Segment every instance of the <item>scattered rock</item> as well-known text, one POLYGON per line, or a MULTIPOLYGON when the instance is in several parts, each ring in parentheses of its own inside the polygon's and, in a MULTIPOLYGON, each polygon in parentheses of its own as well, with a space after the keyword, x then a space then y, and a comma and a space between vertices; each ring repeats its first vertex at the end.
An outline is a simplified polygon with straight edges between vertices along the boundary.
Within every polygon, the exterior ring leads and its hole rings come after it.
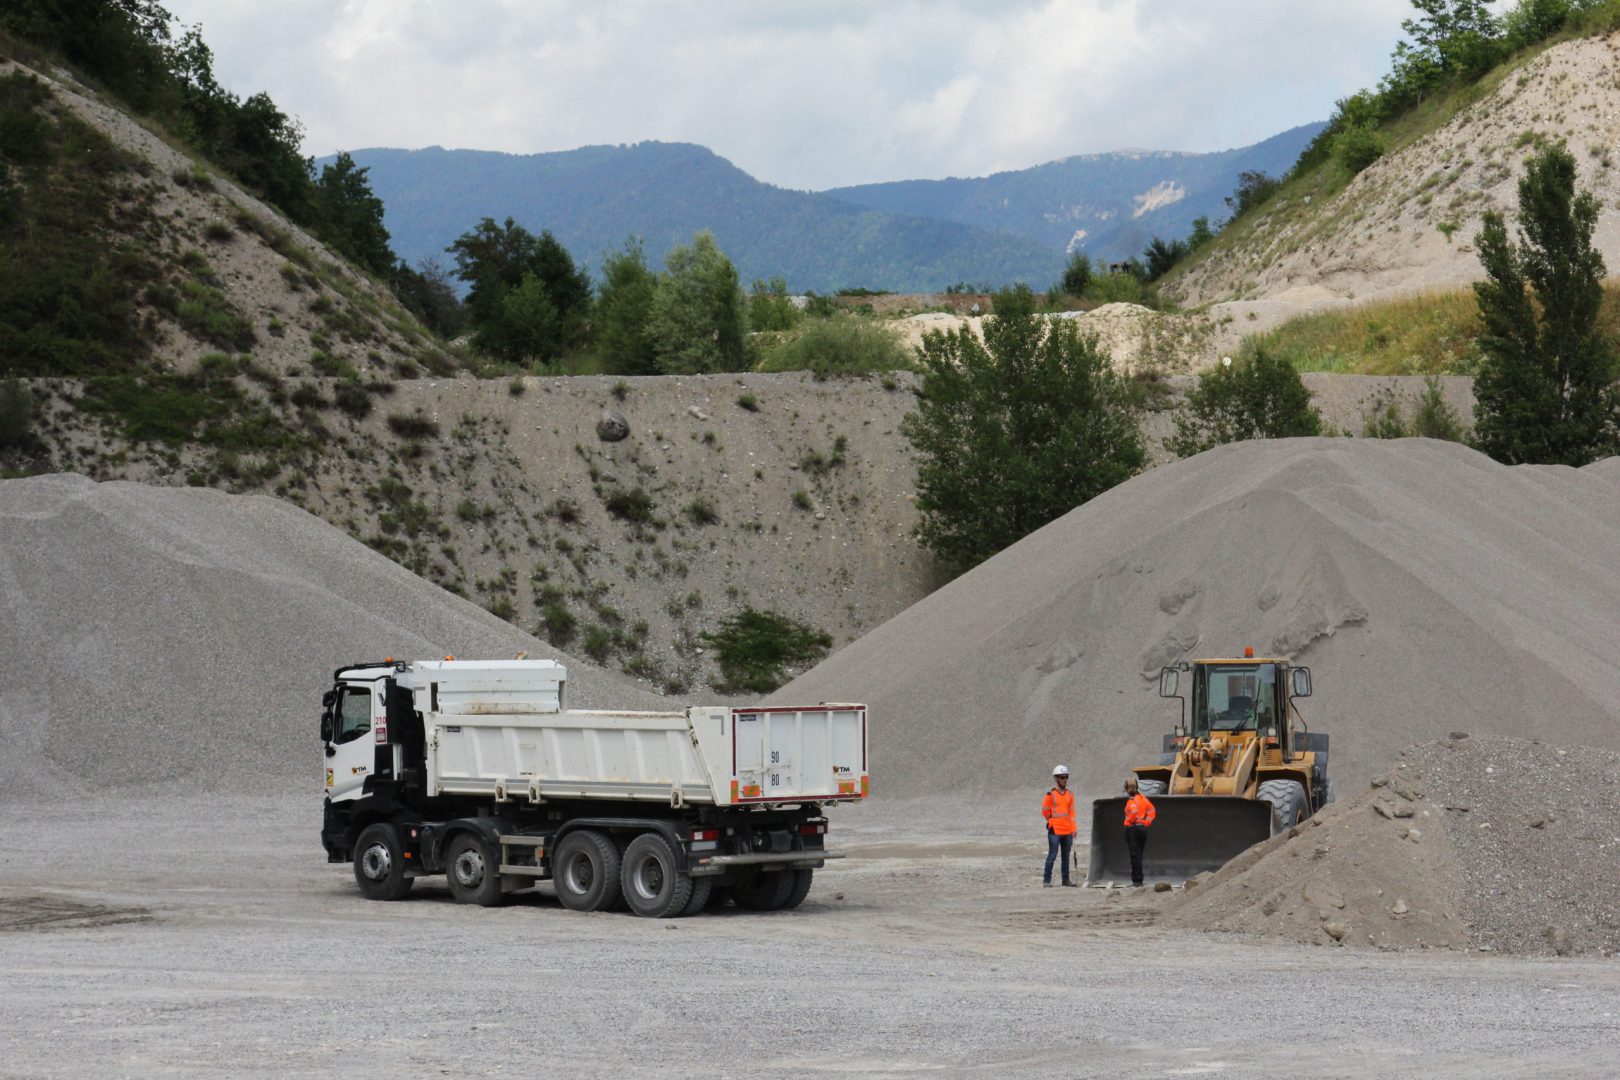
POLYGON ((621 414, 613 410, 604 410, 599 417, 596 424, 596 432, 600 440, 609 443, 621 441, 627 438, 630 432, 630 428, 627 419, 621 414))
POLYGON ((1542 817, 1535 817, 1530 820, 1529 825, 1531 829, 1542 829, 1547 825, 1547 820, 1542 817))
POLYGON ((1415 844, 1421 841, 1422 834, 1420 830, 1416 828, 1403 829, 1402 838, 1410 841, 1415 844))
POLYGON ((1449 736, 1452 741, 1459 741, 1467 739, 1470 737, 1470 733, 1463 731, 1452 731, 1449 736))
POLYGON ((1392 914, 1396 916, 1402 916, 1408 913, 1410 910, 1409 906, 1404 899, 1398 897, 1391 909, 1392 914))
POLYGON ((703 410, 695 405, 688 408, 687 412, 694 418, 700 421, 708 421, 709 415, 703 410))
POLYGON ((1154 892, 1170 892, 1173 886, 1167 882, 1161 881, 1154 884, 1154 892))
POLYGON ((1572 950, 1568 932, 1562 926, 1550 925, 1543 930, 1543 936, 1554 952, 1560 956, 1567 956, 1572 950))
POLYGON ((1304 886, 1303 895, 1307 903, 1320 908, 1344 909, 1345 901, 1342 895, 1323 883, 1314 881, 1304 886))
POLYGON ((1323 923, 1322 928, 1325 933, 1331 938, 1336 941, 1343 941, 1348 933, 1348 927, 1339 921, 1333 920, 1328 920, 1323 923))

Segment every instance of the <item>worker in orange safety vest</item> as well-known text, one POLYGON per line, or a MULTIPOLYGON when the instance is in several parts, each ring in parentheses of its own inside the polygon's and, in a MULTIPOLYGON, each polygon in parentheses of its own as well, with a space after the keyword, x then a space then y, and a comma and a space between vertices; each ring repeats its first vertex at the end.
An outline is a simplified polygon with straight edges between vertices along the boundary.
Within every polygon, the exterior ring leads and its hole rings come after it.
POLYGON ((1144 885, 1143 858, 1148 828, 1156 818, 1156 811, 1152 802, 1139 791, 1137 778, 1133 776, 1125 780, 1124 787, 1127 798, 1124 813, 1124 830, 1131 863, 1132 886, 1137 887, 1144 885))
POLYGON ((1053 864, 1062 854, 1062 886, 1073 887, 1076 883, 1070 879, 1070 862, 1077 825, 1074 794, 1068 790, 1069 771, 1066 765, 1057 765, 1053 774, 1055 786, 1047 792, 1043 800, 1042 813, 1047 822, 1048 851, 1043 878, 1043 886, 1051 888, 1053 864))

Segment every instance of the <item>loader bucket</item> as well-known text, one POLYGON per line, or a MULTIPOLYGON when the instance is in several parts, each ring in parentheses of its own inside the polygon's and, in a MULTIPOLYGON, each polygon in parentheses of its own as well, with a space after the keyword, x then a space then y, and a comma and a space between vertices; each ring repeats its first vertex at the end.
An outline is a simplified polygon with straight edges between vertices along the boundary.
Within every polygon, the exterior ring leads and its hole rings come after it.
MULTIPOLYGON (((1166 881, 1177 885, 1200 873, 1217 869, 1240 853, 1271 835, 1272 805, 1267 801, 1221 796, 1158 796, 1151 797, 1157 814, 1148 831, 1143 860, 1144 882, 1166 881)), ((1130 861, 1123 828, 1125 798, 1094 800, 1087 885, 1130 885, 1130 861)))

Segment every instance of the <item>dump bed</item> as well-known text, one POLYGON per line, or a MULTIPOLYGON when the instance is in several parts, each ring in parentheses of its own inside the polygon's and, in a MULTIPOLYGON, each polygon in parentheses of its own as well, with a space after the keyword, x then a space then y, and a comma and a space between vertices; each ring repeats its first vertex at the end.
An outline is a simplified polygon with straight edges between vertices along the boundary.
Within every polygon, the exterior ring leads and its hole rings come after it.
POLYGON ((412 665, 410 681, 425 728, 428 791, 433 795, 482 794, 505 800, 591 799, 642 800, 673 804, 734 805, 861 800, 867 793, 867 711, 863 705, 823 705, 801 708, 737 708, 697 706, 678 712, 583 711, 566 709, 561 666, 517 661, 468 668, 457 662, 412 665))

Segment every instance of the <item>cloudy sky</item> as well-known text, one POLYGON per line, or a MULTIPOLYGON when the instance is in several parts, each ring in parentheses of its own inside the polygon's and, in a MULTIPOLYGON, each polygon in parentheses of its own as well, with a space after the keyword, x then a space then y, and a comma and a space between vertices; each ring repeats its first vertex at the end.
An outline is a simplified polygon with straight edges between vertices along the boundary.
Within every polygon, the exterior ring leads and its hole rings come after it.
POLYGON ((1135 148, 1207 151, 1249 144, 1298 124, 1326 118, 1336 98, 1377 81, 1411 6, 1406 0, 608 0, 168 0, 166 6, 186 25, 201 23, 221 84, 243 95, 264 90, 305 125, 307 154, 380 146, 473 148, 529 153, 653 139, 702 143, 764 181, 804 190, 903 178, 983 175, 1072 155, 1135 148))

